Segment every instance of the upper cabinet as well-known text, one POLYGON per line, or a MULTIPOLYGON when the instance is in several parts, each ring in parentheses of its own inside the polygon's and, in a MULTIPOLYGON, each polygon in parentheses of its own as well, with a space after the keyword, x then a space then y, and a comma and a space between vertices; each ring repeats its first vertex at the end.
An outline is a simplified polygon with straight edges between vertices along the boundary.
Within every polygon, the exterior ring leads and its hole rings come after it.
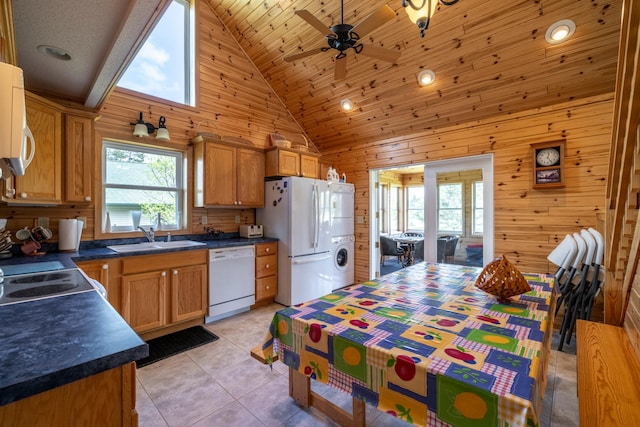
POLYGON ((34 137, 36 146, 34 158, 31 163, 25 171, 25 175, 13 177, 4 181, 4 189, 1 200, 16 204, 60 204, 62 200, 62 179, 61 175, 62 155, 62 117, 63 111, 61 107, 41 97, 26 92, 26 115, 27 123, 34 137))
POLYGON ((278 147, 271 147, 266 150, 265 173, 266 176, 299 176, 313 178, 320 178, 319 155, 314 153, 306 152, 302 152, 298 150, 278 147))
POLYGON ((12 177, 5 180, 2 195, 2 201, 12 204, 35 205, 59 205, 65 203, 91 203, 94 181, 92 174, 93 154, 94 113, 68 109, 39 96, 25 92, 27 124, 33 134, 36 148, 33 160, 27 168, 23 176, 12 177))
POLYGON ((66 113, 65 119, 65 201, 72 203, 90 203, 92 199, 94 179, 92 174, 93 170, 93 149, 94 119, 90 116, 85 116, 74 113, 66 113))
POLYGON ((264 206, 264 154, 260 148, 219 140, 213 141, 200 139, 194 143, 194 207, 222 207, 255 208, 264 206))

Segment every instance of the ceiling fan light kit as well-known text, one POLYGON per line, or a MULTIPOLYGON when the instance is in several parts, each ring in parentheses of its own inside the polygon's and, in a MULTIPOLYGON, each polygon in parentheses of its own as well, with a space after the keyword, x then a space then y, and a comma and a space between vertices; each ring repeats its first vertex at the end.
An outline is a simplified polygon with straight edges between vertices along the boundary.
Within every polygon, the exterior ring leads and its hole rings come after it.
POLYGON ((333 49, 338 52, 335 57, 335 68, 334 77, 336 81, 346 78, 346 63, 347 51, 351 49, 358 54, 393 63, 399 59, 400 55, 399 51, 361 43, 361 39, 367 34, 396 17, 395 12, 388 5, 384 5, 368 16, 358 24, 353 26, 344 22, 344 1, 341 1, 341 22, 329 28, 307 10, 298 10, 294 12, 326 37, 326 45, 284 58, 285 62, 290 62, 333 49))
POLYGON ((402 7, 404 7, 411 21, 415 23, 420 30, 420 36, 424 38, 424 31, 428 28, 431 18, 435 12, 438 2, 445 6, 450 6, 455 4, 460 0, 402 0, 402 7))

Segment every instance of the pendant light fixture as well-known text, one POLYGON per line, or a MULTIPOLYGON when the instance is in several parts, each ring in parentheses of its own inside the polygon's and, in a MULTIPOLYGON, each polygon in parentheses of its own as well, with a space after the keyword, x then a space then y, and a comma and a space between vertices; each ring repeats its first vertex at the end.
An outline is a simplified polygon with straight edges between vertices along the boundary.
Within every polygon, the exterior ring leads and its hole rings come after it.
POLYGON ((430 20, 434 13, 439 2, 441 4, 445 6, 450 6, 455 4, 460 0, 402 0, 402 7, 404 7, 412 22, 416 24, 420 30, 421 37, 424 37, 424 31, 429 27, 430 20))

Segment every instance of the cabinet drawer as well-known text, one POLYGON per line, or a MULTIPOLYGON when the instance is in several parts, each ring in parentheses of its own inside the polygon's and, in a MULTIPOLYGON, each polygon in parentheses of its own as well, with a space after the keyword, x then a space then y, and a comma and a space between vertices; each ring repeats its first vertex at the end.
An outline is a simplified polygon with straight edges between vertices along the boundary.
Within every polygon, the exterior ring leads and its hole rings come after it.
POLYGON ((256 244, 255 247, 255 252, 256 250, 255 256, 258 257, 275 254, 277 253, 277 242, 272 242, 270 243, 264 243, 256 244))
POLYGON ((277 276, 273 275, 275 276, 270 276, 256 279, 256 300, 260 300, 266 298, 274 297, 277 292, 277 276))
POLYGON ((272 255, 264 256, 260 257, 256 257, 255 273, 257 278, 273 275, 277 274, 277 255, 272 255))
POLYGON ((168 253, 152 255, 131 256, 122 258, 122 274, 130 274, 160 270, 202 264, 206 265, 208 261, 208 251, 204 250, 191 250, 187 251, 179 251, 168 253))

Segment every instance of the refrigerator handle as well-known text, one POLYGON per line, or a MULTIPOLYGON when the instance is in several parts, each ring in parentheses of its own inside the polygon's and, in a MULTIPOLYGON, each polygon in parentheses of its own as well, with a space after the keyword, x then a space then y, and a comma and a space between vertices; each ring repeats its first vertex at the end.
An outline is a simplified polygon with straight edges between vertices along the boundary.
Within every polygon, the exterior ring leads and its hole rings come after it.
POLYGON ((312 199, 313 209, 312 207, 313 213, 312 217, 313 225, 313 237, 312 248, 316 248, 318 244, 317 239, 317 218, 318 214, 317 209, 317 201, 318 197, 316 184, 313 184, 312 189, 312 199))

